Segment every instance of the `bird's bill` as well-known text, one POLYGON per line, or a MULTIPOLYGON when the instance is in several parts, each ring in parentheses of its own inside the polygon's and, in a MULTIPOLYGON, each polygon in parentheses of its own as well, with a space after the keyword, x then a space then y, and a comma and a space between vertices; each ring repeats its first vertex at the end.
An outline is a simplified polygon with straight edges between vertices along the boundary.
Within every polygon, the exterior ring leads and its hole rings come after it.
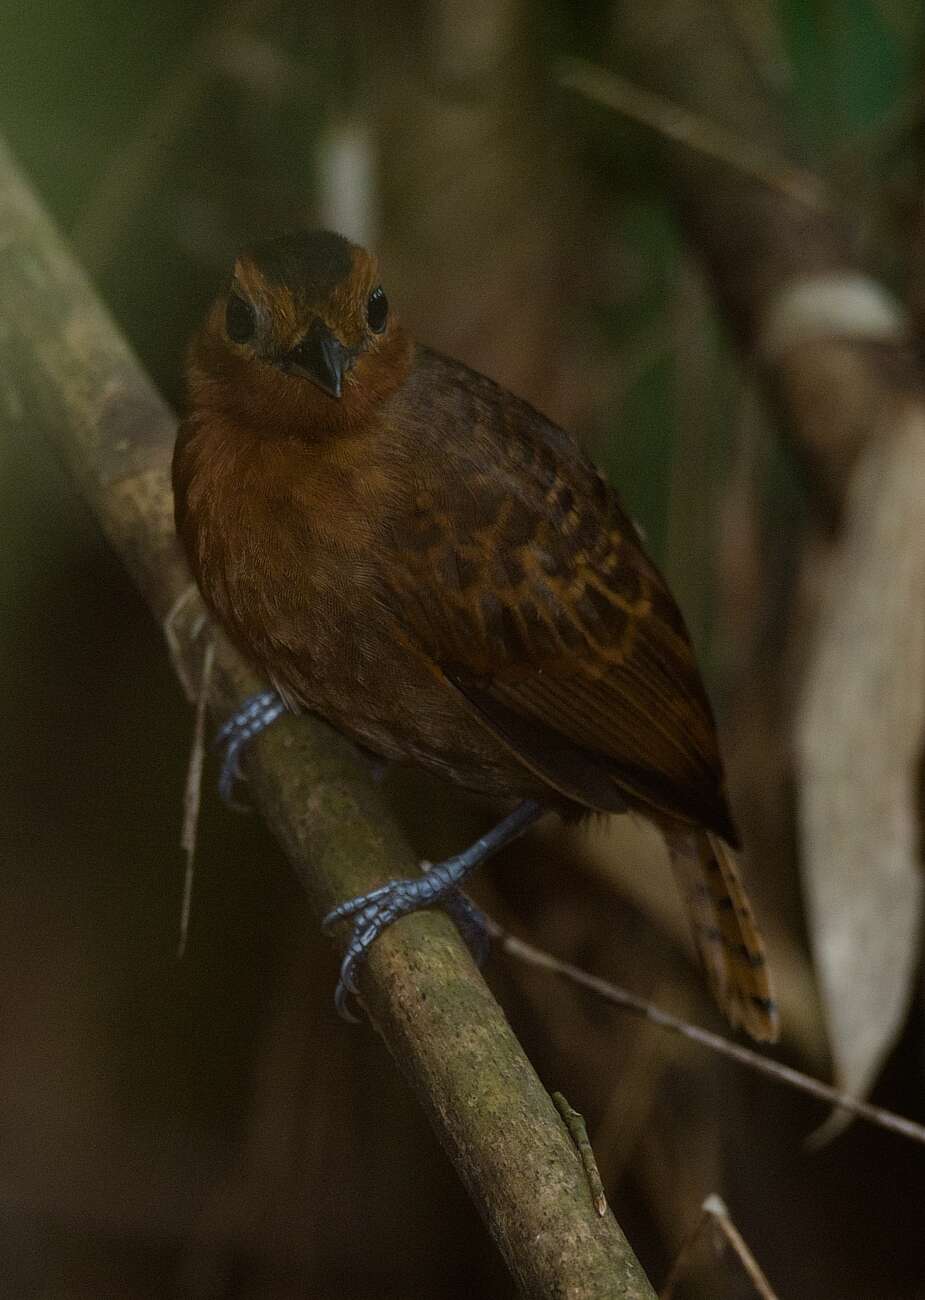
POLYGON ((355 353, 344 345, 321 320, 316 320, 301 342, 284 359, 284 367, 288 372, 297 374, 311 381, 329 395, 338 399, 342 397, 344 376, 355 360, 355 353))

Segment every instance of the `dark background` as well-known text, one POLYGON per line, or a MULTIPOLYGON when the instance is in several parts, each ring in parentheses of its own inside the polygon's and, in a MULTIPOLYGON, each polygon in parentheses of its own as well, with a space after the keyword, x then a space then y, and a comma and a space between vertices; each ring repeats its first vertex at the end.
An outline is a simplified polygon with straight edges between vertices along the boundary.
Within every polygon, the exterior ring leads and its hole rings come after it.
MULTIPOLYGON (((808 507, 793 465, 730 346, 699 264, 685 249, 649 131, 584 103, 556 86, 556 60, 565 53, 620 63, 607 4, 463 0, 412 4, 42 0, 0 6, 0 120, 4 134, 158 385, 179 404, 184 344, 243 242, 295 225, 333 224, 380 250, 387 292, 418 336, 488 372, 579 433, 620 489, 680 597, 724 721, 737 662, 721 565, 743 472, 785 556, 808 507)), ((44 444, 21 437, 0 445, 4 765, 0 801, 0 1295, 20 1298, 502 1296, 512 1291, 489 1242, 378 1041, 337 1021, 331 1001, 336 966, 285 862, 255 817, 236 817, 206 795, 188 955, 175 959, 183 865, 178 843, 191 717, 172 675, 160 634, 44 444)), ((488 972, 545 1081, 585 1112, 615 1211, 658 1285, 709 1191, 720 1190, 783 1299, 925 1297, 920 1243, 925 1154, 898 1138, 858 1126, 817 1153, 803 1145, 822 1108, 495 959, 488 972)), ((731 8, 819 171, 850 180, 864 257, 900 290, 910 277, 905 251, 921 210, 921 13, 903 0, 760 1, 731 8)), ((480 885, 482 901, 531 939, 702 1022, 716 1022, 688 954, 671 884, 651 835, 600 824, 587 833, 550 828, 506 855, 480 885)), ((785 870, 755 888, 791 1014, 783 1055, 817 1074, 828 1071, 826 1037, 809 973, 799 881, 785 870)), ((394 772, 387 784, 424 854, 447 852, 484 824, 488 811, 455 792, 394 772)), ((922 1040, 916 1016, 880 1083, 879 1100, 922 1117, 922 1040)), ((752 1295, 733 1262, 704 1251, 690 1296, 752 1295)))

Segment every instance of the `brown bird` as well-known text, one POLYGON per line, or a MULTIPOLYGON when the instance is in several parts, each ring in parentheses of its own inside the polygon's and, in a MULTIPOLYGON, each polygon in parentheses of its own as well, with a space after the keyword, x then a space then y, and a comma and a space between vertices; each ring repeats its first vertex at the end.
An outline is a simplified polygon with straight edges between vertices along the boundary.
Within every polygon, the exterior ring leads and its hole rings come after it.
POLYGON ((762 944, 739 874, 714 721, 682 616, 614 493, 570 436, 523 401, 469 368, 411 341, 385 297, 374 258, 335 233, 282 236, 240 256, 229 288, 215 303, 189 351, 189 413, 181 427, 172 464, 177 528, 205 601, 220 625, 275 689, 249 703, 227 726, 226 786, 233 779, 239 747, 284 709, 315 711, 367 748, 390 759, 419 764, 472 790, 520 801, 512 813, 471 848, 410 881, 397 881, 338 907, 325 922, 356 919, 337 989, 341 1009, 365 951, 391 920, 421 906, 442 905, 469 931, 479 916, 457 888, 466 873, 550 809, 567 816, 595 811, 644 814, 664 832, 709 983, 728 1018, 758 1039, 773 1040, 778 1026, 762 944))

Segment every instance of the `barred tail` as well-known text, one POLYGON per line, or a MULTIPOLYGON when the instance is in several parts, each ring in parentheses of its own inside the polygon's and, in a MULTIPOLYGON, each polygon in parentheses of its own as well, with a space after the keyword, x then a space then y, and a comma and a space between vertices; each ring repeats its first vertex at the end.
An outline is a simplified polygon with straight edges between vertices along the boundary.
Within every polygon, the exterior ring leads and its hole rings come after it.
POLYGON ((670 834, 668 846, 675 875, 686 905, 696 947, 716 1001, 734 1027, 742 1026, 755 1040, 775 1041, 778 1035, 778 1012, 774 1002, 763 944, 739 872, 735 853, 718 835, 707 831, 670 834))

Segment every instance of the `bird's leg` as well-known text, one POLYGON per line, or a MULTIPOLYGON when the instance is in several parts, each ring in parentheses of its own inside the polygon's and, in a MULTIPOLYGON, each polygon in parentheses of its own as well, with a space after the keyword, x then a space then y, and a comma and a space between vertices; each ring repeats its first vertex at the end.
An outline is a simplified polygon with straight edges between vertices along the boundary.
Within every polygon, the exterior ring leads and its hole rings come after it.
POLYGON ((441 905, 451 918, 465 941, 476 963, 481 968, 490 953, 490 935, 488 921, 484 914, 467 895, 457 888, 448 893, 442 901, 441 905))
POLYGON ((395 880, 339 905, 324 918, 322 925, 326 931, 342 920, 354 919, 354 928, 341 965, 335 1000, 338 1011, 347 1019, 354 1019, 346 1005, 348 993, 356 993, 356 969, 376 938, 399 917, 423 908, 439 906, 447 910, 472 946, 486 947, 484 922, 477 908, 459 891, 460 884, 476 867, 527 830, 544 813, 540 803, 529 800, 521 803, 516 809, 464 851, 430 867, 422 876, 411 879, 395 880))
POLYGON ((278 719, 285 711, 285 706, 279 694, 273 690, 267 690, 249 697, 232 716, 227 719, 216 735, 215 747, 223 750, 222 766, 218 784, 221 796, 231 807, 241 807, 233 799, 234 784, 243 777, 239 765, 239 758, 242 751, 255 737, 278 719))

